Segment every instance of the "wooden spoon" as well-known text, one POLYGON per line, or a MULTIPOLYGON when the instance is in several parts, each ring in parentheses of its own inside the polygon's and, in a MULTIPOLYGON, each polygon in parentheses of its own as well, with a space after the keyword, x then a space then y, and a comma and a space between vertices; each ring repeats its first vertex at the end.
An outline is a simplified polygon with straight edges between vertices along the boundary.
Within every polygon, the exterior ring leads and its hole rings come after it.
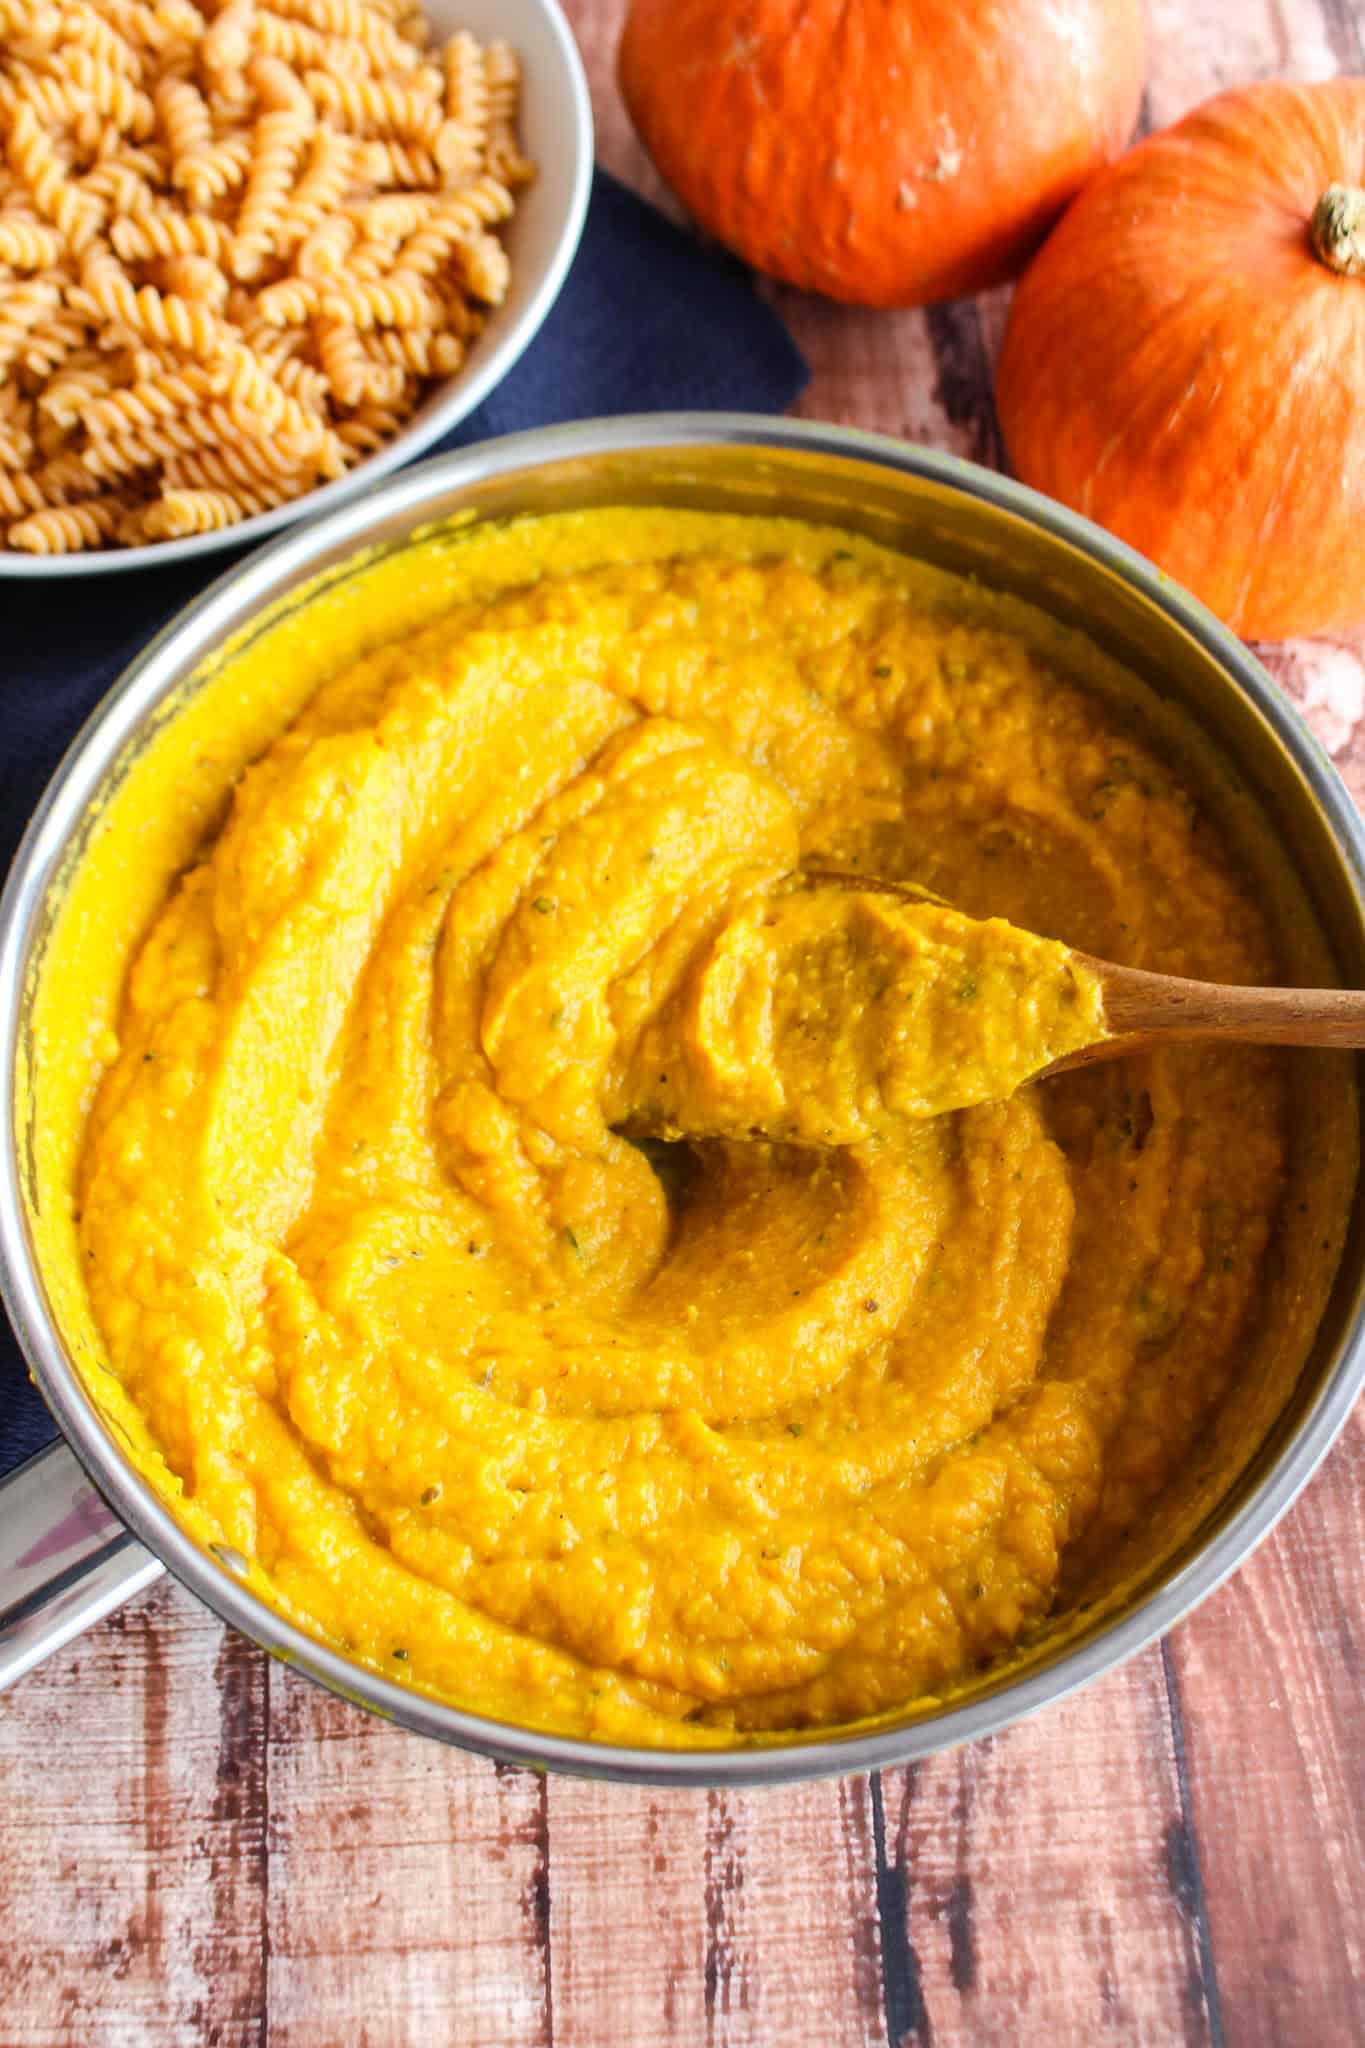
POLYGON ((1202 1040, 1310 1047, 1365 1048, 1365 991, 1228 985, 1139 970, 1076 952, 1075 958, 1100 979, 1108 1037, 1055 1063, 1045 1071, 1051 1074, 1178 1040, 1202 1040))
MULTIPOLYGON (((1042 1069, 1045 1076, 1177 1041, 1199 1040, 1329 1048, 1365 1048, 1365 991, 1224 985, 1130 968, 1071 949, 1075 960, 1100 980, 1107 1035, 1042 1069)), ((942 903, 946 900, 919 886, 867 878, 845 871, 802 869, 803 881, 862 892, 893 894, 910 901, 942 903)))

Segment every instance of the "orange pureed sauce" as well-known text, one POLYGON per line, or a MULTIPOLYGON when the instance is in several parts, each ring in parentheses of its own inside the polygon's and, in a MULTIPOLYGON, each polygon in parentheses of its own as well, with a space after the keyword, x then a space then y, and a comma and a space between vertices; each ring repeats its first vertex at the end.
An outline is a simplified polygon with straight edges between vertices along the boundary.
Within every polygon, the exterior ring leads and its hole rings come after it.
MULTIPOLYGON (((411 552, 337 586, 230 658, 110 806, 70 896, 117 966, 47 979, 41 1044, 99 1080, 92 1098, 46 1112, 48 1170, 73 1190, 47 1244, 88 1378, 188 1527, 235 1550, 278 1608, 374 1668, 491 1715, 619 1742, 721 1744, 871 1718, 947 1692, 1028 1644, 1142 1539, 1171 1539, 1229 1480, 1291 1385, 1319 1319, 1354 1166, 1348 1069, 1294 1055, 1199 1049, 1119 1062, 936 1117, 932 1069, 892 1085, 884 1021, 894 916, 790 891, 797 864, 922 883, 956 904, 1121 961, 1220 980, 1268 981, 1283 965, 1263 889, 1129 705, 1103 657, 1029 613, 845 534, 788 522, 628 509, 524 521, 411 552), (1307 1131, 1317 1192, 1300 1192, 1307 1131)), ((966 962, 938 932, 937 1061, 978 1057, 1000 953, 966 962)))

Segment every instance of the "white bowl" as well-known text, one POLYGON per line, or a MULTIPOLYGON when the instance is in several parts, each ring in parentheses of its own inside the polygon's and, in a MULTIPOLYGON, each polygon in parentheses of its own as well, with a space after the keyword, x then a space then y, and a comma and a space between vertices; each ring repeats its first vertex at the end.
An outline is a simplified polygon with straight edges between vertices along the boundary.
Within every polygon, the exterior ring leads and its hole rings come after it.
POLYGON ((590 191, 593 159, 593 124, 588 90, 576 43, 556 0, 422 0, 438 41, 464 27, 483 43, 501 36, 520 54, 523 72, 521 136, 539 175, 521 195, 505 239, 513 267, 508 297, 492 314, 457 375, 436 388, 393 440, 339 478, 269 511, 222 530, 168 542, 42 557, 0 547, 0 577, 53 578, 160 567, 255 541, 291 523, 327 512, 363 493, 387 473, 417 456, 473 411, 512 368, 546 318, 560 290, 580 240, 590 191))

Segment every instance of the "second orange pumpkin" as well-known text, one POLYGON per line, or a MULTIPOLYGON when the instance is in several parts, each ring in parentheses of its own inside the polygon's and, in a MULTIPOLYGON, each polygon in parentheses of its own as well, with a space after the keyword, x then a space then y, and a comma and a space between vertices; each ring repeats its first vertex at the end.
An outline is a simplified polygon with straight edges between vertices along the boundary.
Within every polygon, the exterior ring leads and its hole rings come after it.
POLYGON ((619 53, 620 82, 632 118, 659 170, 700 224, 754 267, 774 277, 837 299, 878 306, 916 305, 981 289, 1015 275, 1035 244, 1085 179, 1123 147, 1135 123, 1145 73, 1142 0, 735 0, 632 0, 619 53))
POLYGON ((1246 638, 1271 639, 1360 629, 1365 616, 1365 78, 1341 77, 1312 84, 1264 83, 1219 96, 1146 141, 1092 183, 1052 235, 1015 294, 996 375, 997 410, 1012 461, 1021 479, 1094 519, 1150 557, 1246 638))

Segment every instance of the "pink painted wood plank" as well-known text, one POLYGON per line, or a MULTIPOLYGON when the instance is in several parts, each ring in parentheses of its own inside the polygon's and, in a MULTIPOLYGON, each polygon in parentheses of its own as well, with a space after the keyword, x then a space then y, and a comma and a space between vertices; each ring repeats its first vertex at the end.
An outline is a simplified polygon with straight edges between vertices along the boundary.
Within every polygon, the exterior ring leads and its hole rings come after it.
POLYGON ((575 33, 589 84, 595 125, 597 161, 676 219, 683 219, 682 212, 655 171, 637 136, 615 83, 615 54, 625 7, 616 0, 565 0, 565 12, 575 33))
POLYGON ((8 2048, 164 2048, 211 2040, 220 2048, 257 2048, 264 2009, 264 1665, 258 1654, 175 1588, 163 1586, 36 1671, 0 1708, 0 2036, 8 2048))
POLYGON ((1360 1687, 1365 1668, 1365 1617, 1361 1595, 1361 1531, 1365 1523, 1365 1417, 1358 1408, 1322 1476, 1253 1559, 1171 1641, 1171 1663, 1186 1710, 1189 1777, 1226 2040, 1243 2048, 1268 2048, 1281 2043, 1351 2044, 1365 2040, 1365 1726, 1360 1713, 1360 1687))
POLYGON ((1276 76, 1312 80, 1330 76, 1343 67, 1343 55, 1333 49, 1329 7, 1318 0, 1148 0, 1150 39, 1148 108, 1151 126, 1163 127, 1215 92, 1276 76))
POLYGON ((656 2048, 704 2042, 751 2048, 784 2042, 821 2042, 821 2048, 875 2048, 886 2039, 877 1960, 878 1935, 869 1798, 865 1779, 761 1791, 660 1793, 555 1780, 550 1784, 550 1883, 556 2048, 599 2048, 604 2043, 656 2048))
POLYGON ((545 1898, 547 1848, 544 1781, 529 1773, 506 1771, 382 1724, 278 1667, 272 1669, 268 1770, 270 1829, 268 1886, 269 2048, 428 2048, 458 2041, 460 2048, 551 2048, 550 1965, 545 1898))
POLYGON ((1067 2043, 1103 2036, 1145 2048, 1209 2042, 1211 1992, 1198 1917, 1195 1853, 1184 1805, 1161 1653, 1154 1648, 1097 1685, 1000 1737, 887 1776, 883 1784, 885 1888, 905 1935, 898 1959, 888 1938, 888 1993, 898 2035, 941 2048, 1007 2039, 1067 2043))

